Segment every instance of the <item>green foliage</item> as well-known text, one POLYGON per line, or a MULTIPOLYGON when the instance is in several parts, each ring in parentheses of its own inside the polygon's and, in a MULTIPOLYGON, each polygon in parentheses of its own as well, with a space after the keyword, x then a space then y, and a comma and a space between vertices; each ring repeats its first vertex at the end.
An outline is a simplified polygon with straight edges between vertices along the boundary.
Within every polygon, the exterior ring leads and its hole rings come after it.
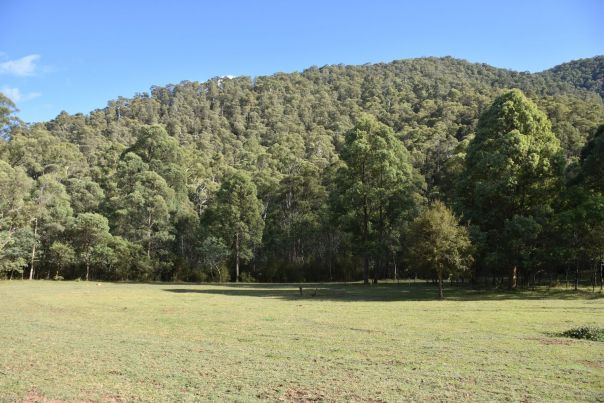
POLYGON ((601 249, 599 203, 601 191, 600 133, 590 137, 604 121, 604 104, 601 97, 602 57, 568 63, 538 74, 519 73, 449 58, 425 58, 373 65, 312 67, 300 73, 255 77, 215 78, 202 83, 186 81, 108 102, 106 107, 86 115, 62 113, 49 122, 26 125, 17 120, 13 103, 0 96, 0 261, 8 276, 28 268, 31 278, 42 277, 59 268, 50 249, 56 243, 81 248, 72 229, 77 217, 91 212, 107 218, 111 237, 88 254, 93 261, 79 254, 61 270, 68 279, 80 275, 88 259, 96 277, 105 279, 182 280, 213 272, 203 262, 202 243, 209 238, 219 239, 231 252, 223 264, 233 266, 261 281, 348 280, 395 277, 406 251, 403 234, 425 201, 442 200, 469 219, 476 247, 476 276, 502 276, 515 265, 525 279, 541 271, 556 274, 569 264, 592 265, 601 249), (229 187, 247 189, 241 201, 229 194, 229 187), (241 172, 249 177, 238 185, 232 183, 241 172), (235 240, 241 236, 238 254, 235 240))
POLYGON ((68 244, 60 241, 56 241, 52 243, 49 249, 48 260, 50 264, 54 265, 56 269, 55 274, 53 278, 60 277, 59 273, 62 272, 63 268, 76 262, 76 253, 74 249, 68 244))
POLYGON ((486 242, 483 247, 489 248, 483 263, 493 271, 506 267, 527 268, 527 260, 533 257, 544 226, 552 214, 552 207, 561 188, 563 162, 559 142, 551 131, 551 125, 546 115, 518 90, 512 90, 497 98, 489 109, 484 112, 478 123, 475 136, 469 145, 464 169, 460 179, 459 201, 463 209, 465 218, 486 234, 486 242))
POLYGON ((362 117, 352 130, 347 133, 342 152, 342 165, 337 174, 336 209, 340 214, 344 226, 352 233, 360 255, 364 257, 364 281, 368 283, 369 256, 379 261, 388 255, 387 245, 391 239, 396 237, 395 230, 401 219, 416 207, 420 198, 421 180, 415 173, 410 163, 410 158, 403 144, 394 135, 392 129, 380 123, 373 117, 367 115, 362 117))
POLYGON ((601 193, 604 193, 604 125, 601 125, 583 149, 581 153, 580 165, 581 173, 581 177, 588 186, 601 193))
POLYGON ((0 138, 6 138, 10 130, 10 125, 15 123, 15 119, 14 115, 17 111, 15 104, 7 97, 4 94, 0 93, 0 138))
POLYGON ((32 184, 32 180, 28 178, 24 171, 18 167, 14 168, 5 162, 0 160, 0 201, 0 263, 4 268, 3 272, 21 271, 25 265, 23 260, 25 256, 15 250, 15 246, 18 250, 22 245, 16 243, 20 229, 26 226, 29 218, 27 212, 27 201, 32 184))
POLYGON ((546 75, 571 83, 580 88, 584 88, 597 93, 604 99, 604 56, 598 56, 593 58, 576 60, 557 66, 540 74, 546 75))
POLYGON ((108 246, 111 238, 108 221, 106 217, 95 213, 82 213, 75 218, 72 230, 76 250, 81 260, 86 266, 85 280, 89 280, 91 266, 101 265, 105 259, 112 251, 108 246))
POLYGON ((261 217, 262 203, 258 200, 256 187, 246 173, 235 171, 226 175, 216 196, 214 207, 207 211, 207 219, 210 224, 213 233, 219 234, 223 243, 231 250, 231 255, 235 263, 234 277, 235 281, 239 281, 239 267, 240 261, 246 262, 253 258, 253 250, 261 243, 264 226, 264 222, 261 217))
POLYGON ((247 283, 254 283, 257 281, 253 275, 251 273, 247 272, 243 272, 242 274, 241 272, 240 279, 241 281, 247 283))
POLYGON ((567 330, 559 334, 562 337, 566 337, 585 340, 596 341, 604 342, 604 328, 597 327, 593 326, 584 326, 567 330))
POLYGON ((460 225, 451 210, 440 201, 436 201, 432 205, 421 212, 409 226, 406 238, 408 245, 408 258, 410 270, 421 273, 429 278, 436 278, 439 284, 439 297, 443 299, 443 280, 452 277, 463 277, 469 272, 472 261, 472 246, 467 228, 460 225))
POLYGON ((225 263, 230 253, 228 248, 221 239, 211 236, 202 242, 199 248, 199 253, 201 257, 201 263, 203 268, 209 275, 212 281, 221 282, 228 281, 229 277, 228 269, 225 269, 225 263))

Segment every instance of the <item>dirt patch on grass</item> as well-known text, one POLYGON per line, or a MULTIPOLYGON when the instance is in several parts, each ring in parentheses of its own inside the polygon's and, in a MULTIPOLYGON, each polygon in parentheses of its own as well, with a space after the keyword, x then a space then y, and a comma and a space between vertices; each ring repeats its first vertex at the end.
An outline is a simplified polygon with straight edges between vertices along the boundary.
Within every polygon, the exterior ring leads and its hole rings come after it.
MULTIPOLYGON (((580 363, 591 368, 604 369, 604 362, 593 361, 587 360, 582 360, 584 361, 580 361, 580 363)), ((604 398, 604 393, 603 396, 604 398)))
POLYGON ((279 401, 286 402, 303 403, 328 401, 324 393, 319 391, 314 391, 303 389, 291 388, 286 391, 284 396, 279 399, 279 401))
MULTIPOLYGON (((92 400, 72 400, 66 401, 58 399, 54 399, 48 398, 41 393, 37 391, 30 391, 25 398, 19 401, 19 403, 73 403, 92 403, 92 400)), ((123 401, 115 397, 105 397, 100 401, 110 403, 117 403, 123 401)))
POLYGON ((529 340, 533 340, 537 341, 541 344, 546 345, 571 345, 575 343, 575 341, 574 340, 555 338, 529 338, 529 340))
POLYGON ((50 399, 46 397, 42 394, 36 391, 30 391, 24 399, 19 401, 19 403, 63 403, 63 401, 61 400, 54 399, 50 399))
POLYGON ((38 392, 34 391, 30 391, 24 399, 19 401, 19 403, 63 403, 63 401, 62 400, 50 399, 47 398, 43 395, 38 392))
MULTIPOLYGON (((300 388, 290 388, 286 390, 286 393, 276 400, 279 402, 306 403, 317 402, 333 402, 342 400, 345 401, 361 401, 369 403, 385 403, 384 400, 369 398, 362 398, 356 395, 343 394, 337 397, 330 397, 325 393, 321 391, 316 391, 300 388)), ((257 396, 260 398, 269 397, 267 396, 257 396)))

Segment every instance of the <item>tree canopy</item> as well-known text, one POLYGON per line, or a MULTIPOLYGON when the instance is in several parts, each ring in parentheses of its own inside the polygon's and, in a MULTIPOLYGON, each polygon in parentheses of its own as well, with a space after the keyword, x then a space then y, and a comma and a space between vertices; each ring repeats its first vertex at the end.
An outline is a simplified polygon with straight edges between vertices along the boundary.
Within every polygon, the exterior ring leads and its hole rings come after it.
POLYGON ((411 274, 407 231, 420 212, 437 200, 454 209, 469 230, 475 248, 472 278, 499 281, 517 276, 525 283, 544 271, 555 277, 573 267, 593 267, 598 258, 602 167, 602 129, 604 106, 601 95, 602 57, 573 62, 533 75, 445 57, 394 61, 386 64, 311 67, 301 72, 254 77, 216 77, 205 82, 184 81, 176 85, 155 86, 130 98, 120 97, 87 114, 62 113, 48 122, 26 124, 18 120, 15 106, 5 97, 0 98, 1 139, 0 145, 0 276, 56 277, 143 280, 224 281, 229 270, 233 280, 286 281, 373 280, 411 274), (93 252, 82 243, 86 235, 101 234, 93 252), (82 227, 87 216, 92 227, 82 227))

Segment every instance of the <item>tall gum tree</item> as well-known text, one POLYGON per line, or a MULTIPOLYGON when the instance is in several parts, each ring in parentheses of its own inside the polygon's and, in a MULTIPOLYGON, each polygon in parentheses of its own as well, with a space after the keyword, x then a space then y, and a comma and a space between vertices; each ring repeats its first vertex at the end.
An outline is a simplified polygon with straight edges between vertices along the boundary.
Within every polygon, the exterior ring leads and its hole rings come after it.
MULTIPOLYGON (((385 249, 392 232, 403 215, 414 208, 422 198, 419 194, 424 182, 413 169, 409 155, 403 143, 395 137, 393 130, 370 115, 363 115, 351 131, 347 132, 341 157, 344 163, 337 173, 335 207, 340 213, 341 220, 346 228, 353 234, 359 253, 363 259, 363 279, 365 284, 369 284, 369 271, 370 259, 374 256, 378 267, 388 253, 385 249)), ((373 281, 377 281, 377 269, 373 281)))
POLYGON ((529 238, 514 235, 541 228, 541 224, 551 213, 551 206, 560 187, 563 162, 559 141, 551 130, 551 124, 546 115, 519 90, 515 89, 500 95, 480 117, 474 138, 469 144, 459 191, 459 196, 465 217, 471 224, 478 225, 481 231, 486 234, 488 249, 497 253, 496 257, 491 256, 490 262, 498 261, 509 267, 510 288, 515 288, 519 266, 528 253, 536 247, 538 234, 529 238), (517 231, 520 224, 528 226, 525 230, 517 231))
POLYGON ((261 244, 264 227, 264 222, 261 215, 262 204, 257 195, 256 187, 248 175, 239 171, 233 171, 224 177, 220 188, 217 193, 213 206, 207 211, 206 216, 212 229, 212 233, 219 234, 225 244, 231 249, 231 253, 235 263, 235 281, 239 282, 240 272, 240 262, 250 260, 253 256, 254 247, 261 244))

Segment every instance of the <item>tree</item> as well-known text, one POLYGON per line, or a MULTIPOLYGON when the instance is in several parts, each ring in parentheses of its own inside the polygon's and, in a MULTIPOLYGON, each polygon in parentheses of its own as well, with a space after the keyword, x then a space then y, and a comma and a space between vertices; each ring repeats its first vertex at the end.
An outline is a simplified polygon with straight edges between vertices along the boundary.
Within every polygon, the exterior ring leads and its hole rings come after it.
POLYGON ((201 262, 204 268, 209 271, 212 278, 216 281, 222 281, 223 277, 222 273, 223 265, 228 257, 229 255, 229 248, 223 243, 221 239, 211 236, 204 240, 199 248, 199 253, 201 256, 201 262))
POLYGON ((78 255, 80 259, 84 264, 86 268, 85 280, 89 281, 90 269, 91 265, 101 262, 103 259, 102 253, 104 248, 110 243, 111 235, 109 232, 109 226, 107 218, 99 214, 93 213, 82 213, 77 216, 73 225, 72 230, 73 237, 78 255))
POLYGON ((97 212, 100 204, 104 200, 105 194, 100 185, 88 177, 74 177, 66 181, 66 190, 70 196, 71 204, 75 214, 78 214, 86 212, 97 212))
POLYGON ((207 213, 207 218, 211 226, 210 233, 218 235, 222 238, 223 243, 229 247, 235 263, 235 282, 239 282, 240 270, 240 263, 252 260, 254 247, 261 243, 264 226, 264 222, 261 215, 262 203, 258 200, 256 187, 247 174, 239 171, 234 171, 225 176, 212 206, 207 213))
POLYGON ((30 218, 31 231, 33 239, 31 252, 29 280, 33 280, 35 274, 36 262, 39 251, 39 246, 50 246, 52 238, 57 236, 63 232, 72 214, 69 197, 66 192, 65 188, 55 175, 51 174, 41 175, 35 182, 28 206, 28 211, 30 218))
MULTIPOLYGON (((590 208, 588 209, 589 213, 582 222, 589 228, 585 230, 586 236, 586 244, 587 254, 597 263, 603 264, 604 260, 604 125, 601 125, 583 149, 581 153, 580 166, 581 170, 580 177, 583 181, 584 186, 591 190, 589 198, 590 208)), ((604 273, 601 265, 600 270, 600 288, 604 288, 604 273)))
MULTIPOLYGON (((105 107, 81 115, 63 112, 48 122, 22 124, 15 116, 14 104, 0 95, 0 158, 15 171, 15 178, 29 177, 34 185, 23 195, 14 191, 20 209, 11 224, 0 224, 0 244, 9 242, 0 260, 7 264, 9 276, 25 269, 17 260, 25 258, 33 275, 55 269, 48 259, 53 242, 73 243, 63 230, 70 222, 66 201, 75 215, 91 212, 107 216, 112 233, 124 239, 96 252, 107 255, 95 267, 95 277, 174 280, 198 268, 200 244, 211 234, 225 242, 219 233, 210 233, 205 212, 217 209, 216 194, 224 177, 233 169, 246 172, 255 184, 265 226, 261 243, 254 243, 249 269, 264 280, 298 281, 349 280, 390 275, 401 261, 403 230, 425 198, 441 200, 469 220, 476 251, 475 276, 503 280, 515 266, 522 281, 540 272, 561 270, 565 262, 575 260, 579 266, 593 263, 598 222, 595 210, 599 198, 584 203, 568 185, 560 201, 549 203, 556 191, 534 192, 551 188, 548 174, 526 181, 540 170, 526 167, 554 161, 535 149, 535 131, 543 123, 513 98, 489 124, 502 134, 490 151, 484 145, 472 156, 491 154, 494 162, 459 195, 478 203, 457 199, 457 182, 464 180, 469 143, 475 136, 480 113, 508 88, 521 88, 548 117, 572 177, 584 167, 590 179, 580 186, 595 197, 602 177, 599 151, 581 158, 581 150, 595 129, 604 122, 601 82, 602 57, 572 62, 538 74, 520 73, 445 57, 404 60, 372 65, 312 67, 302 72, 259 77, 220 78, 151 88, 150 92, 109 101, 105 107), (55 194, 46 202, 39 197, 40 180, 56 181, 55 194), (401 159, 414 168, 400 180, 392 180, 401 159), (574 225, 569 210, 582 204, 575 217, 591 217, 588 225, 574 225), (362 179, 357 175, 360 161, 376 169, 362 179), (367 196, 367 221, 359 203, 367 196), (532 195, 516 203, 511 194, 532 195), (524 136, 513 136, 507 120, 524 136), (565 259, 554 257, 558 251, 564 251, 565 259), (365 112, 375 116, 359 119, 365 112), (363 222, 368 226, 363 240, 363 222), (365 141, 367 156, 360 147, 365 141), (555 212, 565 213, 554 220, 555 212)), ((590 142, 597 150, 601 134, 590 142)))
POLYGON ((25 226, 27 222, 26 201, 32 186, 31 180, 20 167, 13 167, 0 159, 0 256, 2 256, 3 249, 12 242, 14 233, 20 228, 25 226))
MULTIPOLYGON (((60 279, 60 274, 65 266, 72 264, 76 261, 76 254, 72 246, 66 243, 58 241, 56 241, 49 247, 49 261, 56 267, 55 279, 60 279)), ((50 268, 49 273, 48 277, 50 277, 50 268)))
POLYGON ((559 142, 552 132, 549 120, 539 109, 518 90, 511 90, 498 97, 482 115, 477 125, 475 138, 470 142, 460 183, 459 199, 466 221, 478 226, 486 234, 490 257, 481 263, 495 267, 494 260, 510 267, 510 288, 515 288, 519 268, 529 270, 527 266, 522 264, 524 252, 537 247, 539 232, 530 240, 517 237, 525 231, 516 231, 520 222, 527 224, 531 221, 530 229, 538 231, 552 216, 552 204, 560 190, 560 182, 563 164, 559 142))
MULTIPOLYGON (((363 277, 365 285, 369 283, 369 264, 372 256, 379 260, 389 255, 387 248, 390 233, 404 214, 414 209, 420 200, 419 191, 422 186, 422 181, 413 170, 408 153, 403 144, 394 135, 392 129, 380 123, 374 117, 363 115, 353 129, 347 132, 341 158, 344 163, 337 173, 336 208, 345 227, 353 234, 360 253, 363 258, 363 277)), ((377 269, 375 279, 377 282, 377 269)))
POLYGON ((10 125, 18 121, 14 116, 14 113, 18 111, 15 105, 12 100, 5 96, 4 94, 0 93, 0 138, 6 139, 9 133, 10 125))
POLYGON ((583 149, 581 153, 580 164, 581 173, 580 178, 587 186, 603 194, 604 194, 604 125, 601 125, 588 142, 583 149))
MULTIPOLYGON (((604 259, 604 181, 602 177, 604 173, 604 124, 595 133, 582 150, 578 166, 578 172, 576 177, 571 179, 561 197, 559 210, 554 221, 557 232, 557 243, 556 247, 561 253, 562 261, 566 262, 567 268, 574 265, 575 279, 575 289, 578 288, 581 261, 586 262, 596 268, 604 259)), ((600 273, 600 281, 602 286, 602 273, 600 273)), ((594 278, 596 273, 594 268, 594 278)))
POLYGON ((117 191, 111 202, 114 209, 114 220, 113 224, 116 228, 116 233, 124 238, 141 246, 145 251, 146 259, 154 265, 157 270, 171 263, 167 257, 170 252, 168 242, 174 239, 172 232, 173 227, 170 221, 171 215, 175 208, 175 195, 173 190, 169 187, 164 178, 155 172, 150 170, 147 164, 136 154, 129 152, 122 157, 117 170, 117 191))
POLYGON ((119 236, 112 236, 107 244, 101 248, 95 250, 95 256, 105 265, 108 270, 105 274, 114 279, 128 280, 129 277, 138 278, 143 277, 133 268, 137 268, 137 263, 141 261, 137 246, 125 239, 119 236))
POLYGON ((440 299, 444 299, 443 290, 443 280, 451 276, 460 276, 469 271, 472 260, 472 246, 467 227, 461 226, 451 210, 440 201, 436 201, 428 208, 422 211, 409 226, 407 238, 408 239, 407 252, 409 264, 414 268, 428 275, 434 276, 438 282, 438 294, 440 299))

